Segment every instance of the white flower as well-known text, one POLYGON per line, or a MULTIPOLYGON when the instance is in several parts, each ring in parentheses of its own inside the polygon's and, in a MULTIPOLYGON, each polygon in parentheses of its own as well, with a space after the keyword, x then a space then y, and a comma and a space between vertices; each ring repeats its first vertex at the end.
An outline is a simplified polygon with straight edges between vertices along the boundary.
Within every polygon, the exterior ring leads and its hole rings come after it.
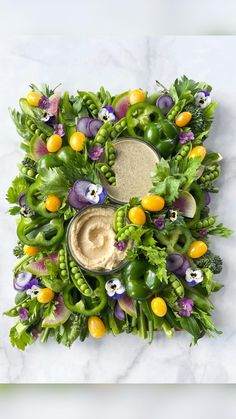
POLYGON ((203 281, 203 274, 201 270, 200 269, 192 268, 191 267, 186 270, 186 274, 185 278, 188 283, 188 285, 193 286, 198 284, 203 281))
POLYGON ((116 279, 111 279, 106 282, 105 287, 107 293, 109 297, 115 297, 116 294, 120 295, 125 293, 125 288, 121 282, 120 280, 116 279))
POLYGON ((109 109, 108 109, 104 107, 100 110, 98 115, 101 120, 105 122, 110 121, 110 122, 114 122, 116 120, 116 116, 115 116, 114 112, 110 112, 109 109))
POLYGON ((209 93, 207 92, 201 91, 197 93, 196 93, 194 97, 195 97, 195 102, 196 106, 202 108, 200 109, 205 109, 211 102, 211 98, 209 93))
POLYGON ((40 119, 42 120, 40 121, 46 122, 50 119, 52 115, 48 112, 46 111, 45 111, 40 119))
POLYGON ((89 201, 90 202, 95 204, 99 203, 100 197, 100 195, 103 191, 103 187, 99 184, 91 184, 88 188, 86 193, 86 197, 89 201))
POLYGON ((37 295, 40 289, 41 288, 36 285, 33 285, 31 288, 26 291, 26 294, 30 296, 31 298, 35 298, 37 295))

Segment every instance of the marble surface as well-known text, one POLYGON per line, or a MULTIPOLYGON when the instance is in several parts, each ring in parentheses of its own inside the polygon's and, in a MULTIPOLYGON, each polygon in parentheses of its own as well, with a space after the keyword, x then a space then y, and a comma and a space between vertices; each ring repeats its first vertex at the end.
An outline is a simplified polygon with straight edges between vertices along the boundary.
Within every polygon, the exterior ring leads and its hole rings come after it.
MULTIPOLYGON (((184 37, 136 38, 132 37, 118 38, 89 38, 46 36, 30 36, 10 38, 0 45, 1 64, 0 69, 0 89, 1 93, 0 106, 1 124, 0 147, 0 191, 1 221, 0 225, 1 253, 0 308, 1 313, 12 305, 14 295, 11 270, 14 260, 12 253, 16 240, 14 219, 7 214, 7 204, 3 199, 10 181, 17 174, 16 165, 22 157, 18 147, 19 139, 8 114, 8 106, 16 106, 19 97, 25 95, 31 82, 38 83, 42 81, 54 86, 62 81, 62 88, 74 93, 76 89, 97 90, 102 83, 113 93, 136 87, 151 90, 155 89, 155 78, 167 85, 178 76, 185 74, 197 80, 205 80, 214 86, 213 98, 220 101, 215 122, 208 143, 209 148, 217 150, 223 154, 223 173, 220 183, 221 188, 220 195, 212 197, 212 212, 219 215, 219 219, 230 227, 235 229, 236 148, 235 107, 236 61, 234 55, 236 39, 232 37, 184 37)), ((53 342, 43 345, 39 341, 24 352, 20 352, 10 346, 8 339, 8 331, 13 322, 11 318, 0 317, 0 383, 231 383, 236 381, 235 347, 236 343, 236 300, 235 235, 229 240, 218 238, 213 240, 212 248, 223 256, 225 263, 223 273, 218 277, 226 286, 212 299, 216 304, 214 318, 216 326, 225 333, 213 339, 206 337, 199 341, 198 346, 189 347, 190 337, 179 332, 171 341, 159 334, 150 345, 136 337, 125 335, 115 338, 108 336, 100 341, 88 340, 82 344, 76 342, 70 350, 53 342)))

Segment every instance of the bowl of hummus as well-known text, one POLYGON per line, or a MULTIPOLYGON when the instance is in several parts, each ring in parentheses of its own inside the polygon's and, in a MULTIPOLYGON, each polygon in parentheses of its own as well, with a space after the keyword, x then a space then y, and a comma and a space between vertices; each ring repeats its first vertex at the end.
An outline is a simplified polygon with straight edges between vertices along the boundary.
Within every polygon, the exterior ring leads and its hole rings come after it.
POLYGON ((127 250, 132 244, 128 242, 125 250, 120 250, 114 246, 116 234, 113 227, 114 225, 114 217, 117 208, 111 205, 107 205, 92 205, 86 207, 73 217, 68 226, 67 233, 67 243, 69 251, 74 260, 79 264, 81 268, 91 273, 104 274, 110 274, 123 268, 128 262, 126 258, 127 250))
POLYGON ((112 168, 116 176, 116 185, 114 186, 109 185, 105 177, 101 177, 101 183, 106 189, 109 197, 112 201, 122 205, 127 203, 133 197, 139 197, 140 199, 148 194, 152 186, 151 173, 160 159, 156 150, 149 144, 143 140, 132 137, 126 137, 122 138, 119 138, 111 142, 115 146, 116 158, 112 168))

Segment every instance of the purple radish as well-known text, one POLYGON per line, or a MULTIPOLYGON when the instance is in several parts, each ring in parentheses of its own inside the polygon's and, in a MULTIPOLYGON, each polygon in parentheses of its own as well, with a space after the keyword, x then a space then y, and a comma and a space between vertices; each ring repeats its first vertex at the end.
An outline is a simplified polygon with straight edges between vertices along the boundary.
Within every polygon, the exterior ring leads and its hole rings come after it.
POLYGON ((97 134, 99 130, 103 124, 103 121, 102 121, 98 119, 93 119, 89 122, 88 126, 88 130, 91 134, 92 137, 95 137, 97 134))
POLYGON ((42 327, 49 328, 55 328, 63 324, 67 321, 70 316, 71 312, 65 306, 63 298, 61 294, 59 294, 57 298, 57 304, 55 305, 55 309, 52 314, 44 318, 42 323, 42 327))
POLYGON ((49 153, 46 144, 43 139, 39 136, 38 137, 37 135, 33 137, 30 142, 30 151, 34 160, 38 161, 42 156, 49 153))
POLYGON ((171 96, 164 94, 157 99, 156 106, 161 110, 164 115, 166 115, 174 105, 174 102, 171 96))
POLYGON ((185 217, 192 218, 193 218, 196 212, 196 202, 194 198, 188 191, 184 191, 178 199, 174 202, 173 201, 173 206, 181 211, 185 217))
POLYGON ((52 254, 48 256, 33 262, 32 262, 26 267, 27 271, 28 271, 37 276, 44 276, 49 274, 49 270, 47 264, 48 260, 56 266, 58 263, 58 253, 52 253, 52 254))
POLYGON ((18 203, 20 207, 25 206, 26 204, 26 193, 23 193, 19 195, 18 199, 18 203))
POLYGON ((208 206, 210 204, 211 200, 210 193, 208 191, 204 191, 205 205, 206 206, 208 206))
POLYGON ((89 123, 94 119, 90 117, 83 117, 79 119, 77 123, 77 131, 83 132, 86 137, 91 137, 92 135, 89 129, 89 123))
POLYGON ((137 315, 136 307, 135 302, 133 299, 127 296, 125 296, 117 300, 120 307, 123 311, 132 317, 136 317, 137 315))
POLYGON ((125 321, 125 312, 123 311, 118 303, 118 301, 115 305, 114 312, 116 318, 122 321, 125 321))
POLYGON ((127 111, 129 106, 129 92, 125 92, 121 94, 116 96, 113 101, 112 103, 112 107, 114 108, 117 118, 120 119, 126 116, 127 111))
POLYGON ((185 259, 181 254, 177 253, 173 253, 169 255, 168 254, 166 261, 166 265, 167 271, 172 272, 174 273, 177 269, 181 268, 184 263, 185 259))
POLYGON ((176 274, 178 276, 185 277, 186 271, 190 266, 190 264, 188 260, 189 259, 183 258, 185 259, 183 265, 172 273, 176 274))

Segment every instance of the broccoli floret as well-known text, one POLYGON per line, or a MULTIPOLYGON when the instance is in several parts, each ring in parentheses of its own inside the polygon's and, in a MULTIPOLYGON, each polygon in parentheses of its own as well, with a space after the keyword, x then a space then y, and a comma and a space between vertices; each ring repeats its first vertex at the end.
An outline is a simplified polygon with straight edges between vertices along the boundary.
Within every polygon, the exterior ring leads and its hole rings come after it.
POLYGON ((216 255, 209 250, 205 253, 205 255, 199 258, 194 261, 198 267, 199 268, 208 268, 215 274, 221 273, 222 269, 223 262, 220 256, 216 255))
POLYGON ((17 245, 14 247, 13 252, 14 256, 17 256, 15 257, 20 258, 24 256, 24 254, 23 247, 24 247, 22 243, 18 241, 17 245))

